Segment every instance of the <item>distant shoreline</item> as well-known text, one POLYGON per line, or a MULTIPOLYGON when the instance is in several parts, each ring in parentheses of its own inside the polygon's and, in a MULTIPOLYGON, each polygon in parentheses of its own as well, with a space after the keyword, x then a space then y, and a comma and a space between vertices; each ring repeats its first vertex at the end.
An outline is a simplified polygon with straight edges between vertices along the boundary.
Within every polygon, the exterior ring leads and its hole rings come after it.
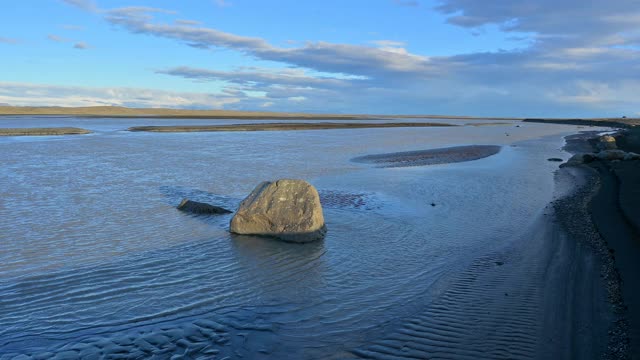
POLYGON ((591 126, 629 128, 640 125, 640 118, 525 118, 509 117, 450 115, 417 114, 413 115, 385 114, 339 114, 305 113, 273 112, 222 110, 193 110, 162 108, 131 108, 115 106, 75 107, 40 107, 0 106, 0 119, 5 116, 24 116, 98 118, 178 119, 225 120, 389 120, 412 119, 439 119, 462 120, 497 120, 591 126))
POLYGON ((0 116, 69 116, 90 118, 94 117, 111 118, 155 118, 198 119, 279 119, 284 120, 289 119, 330 120, 361 120, 410 119, 414 118, 437 119, 490 120, 523 120, 522 118, 462 116, 454 115, 419 115, 369 114, 333 114, 311 113, 270 112, 250 111, 216 110, 191 110, 160 108, 131 108, 112 106, 82 107, 32 107, 10 106, 0 106, 0 116))

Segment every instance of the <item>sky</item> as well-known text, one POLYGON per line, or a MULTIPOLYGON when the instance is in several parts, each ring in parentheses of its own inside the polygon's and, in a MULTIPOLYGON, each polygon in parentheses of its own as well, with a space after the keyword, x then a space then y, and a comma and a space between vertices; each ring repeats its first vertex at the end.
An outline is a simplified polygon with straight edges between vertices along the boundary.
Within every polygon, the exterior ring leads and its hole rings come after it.
POLYGON ((597 117, 640 116, 640 0, 267 0, 25 0, 4 2, 0 14, 0 103, 18 106, 119 106, 336 113, 397 114, 432 114, 530 117, 597 117))

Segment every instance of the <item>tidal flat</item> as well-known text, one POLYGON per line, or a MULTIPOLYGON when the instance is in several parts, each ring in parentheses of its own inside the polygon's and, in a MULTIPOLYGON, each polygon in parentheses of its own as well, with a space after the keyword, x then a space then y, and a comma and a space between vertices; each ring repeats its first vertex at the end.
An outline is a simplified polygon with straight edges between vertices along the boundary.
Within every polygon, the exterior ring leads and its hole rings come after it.
POLYGON ((356 122, 311 122, 303 123, 289 122, 287 123, 259 123, 219 125, 187 125, 165 126, 135 126, 128 129, 130 131, 161 132, 218 132, 241 131, 285 131, 347 129, 389 128, 393 128, 449 126, 457 126, 452 124, 442 123, 418 122, 380 122, 376 123, 356 122))
POLYGON ((91 131, 79 128, 71 127, 52 127, 50 128, 0 128, 0 136, 42 136, 65 135, 74 135, 87 134, 91 133, 91 131))
MULTIPOLYGON (((285 358, 308 359, 410 358, 597 358, 607 351, 609 326, 615 318, 601 274, 602 259, 572 239, 556 221, 552 202, 573 193, 582 182, 580 173, 562 170, 548 158, 568 159, 564 138, 581 130, 578 126, 504 121, 502 126, 471 126, 464 120, 447 121, 457 126, 398 127, 296 131, 154 133, 126 131, 133 126, 179 126, 176 119, 37 118, 9 117, 0 119, 0 126, 77 126, 93 131, 90 136, 0 138, 0 219, 0 359, 29 358, 42 359, 122 356, 146 358, 285 358), (323 241, 300 245, 252 236, 229 234, 229 215, 204 216, 176 210, 184 197, 233 210, 259 182, 280 178, 306 179, 318 189, 329 231, 323 241), (436 155, 441 148, 492 145, 501 151, 480 157, 403 167, 375 167, 350 160, 357 157, 424 151, 436 155), (581 324, 590 324, 588 337, 575 335, 581 324)), ((202 125, 220 125, 220 121, 200 121, 202 125)))

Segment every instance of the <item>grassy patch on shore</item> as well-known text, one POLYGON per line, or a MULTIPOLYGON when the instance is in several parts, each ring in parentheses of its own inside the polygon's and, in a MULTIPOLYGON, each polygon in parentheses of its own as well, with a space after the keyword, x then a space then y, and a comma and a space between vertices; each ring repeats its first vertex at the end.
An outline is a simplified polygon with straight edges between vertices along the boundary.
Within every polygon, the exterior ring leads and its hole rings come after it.
POLYGON ((71 127, 55 127, 53 128, 0 128, 0 136, 41 136, 64 135, 73 135, 88 134, 92 132, 86 129, 71 127))

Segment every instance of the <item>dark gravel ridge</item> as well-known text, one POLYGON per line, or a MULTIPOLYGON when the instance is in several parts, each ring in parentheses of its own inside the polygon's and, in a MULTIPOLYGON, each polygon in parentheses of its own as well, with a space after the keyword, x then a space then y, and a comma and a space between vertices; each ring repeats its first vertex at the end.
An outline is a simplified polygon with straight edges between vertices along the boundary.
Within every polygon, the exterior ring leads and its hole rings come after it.
POLYGON ((630 353, 629 324, 626 318, 626 306, 623 301, 621 285, 621 277, 615 265, 614 255, 609 248, 592 221, 590 208, 594 197, 599 191, 601 184, 598 172, 585 166, 584 172, 586 179, 585 184, 567 196, 552 202, 557 221, 571 238, 581 242, 594 252, 601 261, 601 276, 605 283, 609 301, 611 305, 614 318, 608 330, 609 338, 606 352, 602 358, 607 360, 630 359, 630 353))

